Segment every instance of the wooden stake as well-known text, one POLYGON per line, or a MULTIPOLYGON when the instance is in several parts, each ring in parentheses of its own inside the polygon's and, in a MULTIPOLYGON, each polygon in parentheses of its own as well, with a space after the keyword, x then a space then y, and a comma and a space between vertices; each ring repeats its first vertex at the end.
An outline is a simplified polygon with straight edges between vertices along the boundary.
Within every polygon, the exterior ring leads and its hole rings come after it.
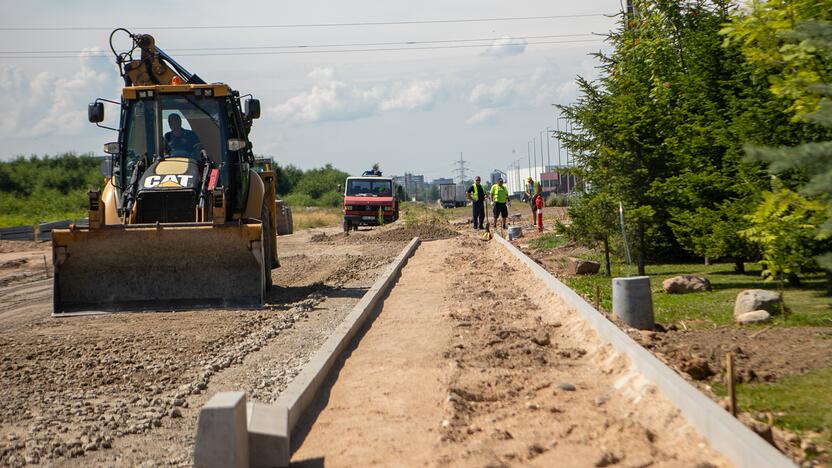
POLYGON ((735 386, 735 381, 734 358, 733 353, 729 352, 726 355, 726 381, 729 398, 729 409, 733 417, 736 417, 737 413, 737 408, 735 386))
POLYGON ((48 266, 46 261, 45 254, 43 256, 44 271, 45 269, 46 278, 50 278, 49 273, 48 266))
POLYGON ((594 306, 596 310, 600 310, 600 285, 596 284, 595 287, 595 297, 594 306))

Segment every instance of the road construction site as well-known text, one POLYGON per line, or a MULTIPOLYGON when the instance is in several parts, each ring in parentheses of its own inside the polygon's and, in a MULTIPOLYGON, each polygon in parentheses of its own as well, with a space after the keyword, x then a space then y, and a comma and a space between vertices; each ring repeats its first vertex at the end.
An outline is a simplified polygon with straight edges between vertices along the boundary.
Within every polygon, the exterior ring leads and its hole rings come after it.
POLYGON ((4 401, 0 414, 0 464, 18 466, 27 463, 64 464, 72 466, 162 464, 189 465, 198 409, 212 392, 243 387, 253 399, 271 402, 375 279, 378 272, 407 244, 394 235, 389 242, 377 233, 359 232, 337 243, 311 240, 339 232, 335 229, 308 231, 280 238, 281 267, 273 271, 274 285, 265 308, 253 310, 205 310, 169 313, 127 313, 52 319, 52 285, 44 270, 43 255, 49 256, 49 243, 3 241, 0 250, 0 380, 4 401), (375 234, 364 243, 360 237, 375 234))
POLYGON ((112 314, 63 318, 51 318, 51 282, 43 266, 44 244, 3 242, 0 297, 0 389, 5 397, 0 416, 0 465, 123 466, 192 465, 198 410, 214 393, 243 389, 249 401, 273 403, 386 267, 414 236, 423 239, 363 331, 342 359, 292 437, 292 465, 313 466, 732 466, 730 459, 712 448, 683 412, 638 371, 628 356, 617 351, 568 305, 495 240, 487 241, 460 224, 406 226, 401 223, 346 234, 335 228, 307 230, 278 238, 281 267, 273 271, 274 287, 265 307, 257 309, 112 314))

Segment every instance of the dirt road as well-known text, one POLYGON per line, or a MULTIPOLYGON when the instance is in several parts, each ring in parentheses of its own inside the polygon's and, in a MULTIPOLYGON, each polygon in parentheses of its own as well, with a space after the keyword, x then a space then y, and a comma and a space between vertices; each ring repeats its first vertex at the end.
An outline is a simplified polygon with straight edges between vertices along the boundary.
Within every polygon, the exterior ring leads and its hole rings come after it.
POLYGON ((259 401, 272 401, 370 286, 382 268, 396 256, 407 242, 368 231, 327 242, 312 241, 319 234, 336 235, 337 229, 320 229, 278 238, 282 268, 273 271, 274 288, 266 307, 258 310, 206 310, 170 313, 129 313, 57 319, 51 317, 51 280, 44 279, 42 254, 49 256, 47 244, 3 242, 0 251, 4 263, 0 267, 0 391, 4 396, 0 412, 0 465, 40 464, 82 466, 190 465, 197 410, 216 391, 242 389, 259 401))
POLYGON ((484 243, 468 235, 454 239, 423 243, 408 264, 365 336, 346 360, 324 406, 293 458, 298 464, 313 466, 403 465, 502 466, 724 466, 728 463, 708 447, 671 405, 638 375, 629 373, 627 359, 616 354, 554 296, 494 242, 484 243))

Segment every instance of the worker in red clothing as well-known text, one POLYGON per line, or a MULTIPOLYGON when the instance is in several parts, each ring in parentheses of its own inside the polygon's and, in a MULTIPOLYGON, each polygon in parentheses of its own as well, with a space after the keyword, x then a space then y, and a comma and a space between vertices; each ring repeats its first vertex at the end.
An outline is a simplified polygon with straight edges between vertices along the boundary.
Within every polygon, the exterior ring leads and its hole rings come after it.
POLYGON ((543 231, 542 218, 542 210, 545 204, 540 183, 535 183, 535 192, 532 198, 533 213, 534 213, 538 230, 539 231, 543 231))

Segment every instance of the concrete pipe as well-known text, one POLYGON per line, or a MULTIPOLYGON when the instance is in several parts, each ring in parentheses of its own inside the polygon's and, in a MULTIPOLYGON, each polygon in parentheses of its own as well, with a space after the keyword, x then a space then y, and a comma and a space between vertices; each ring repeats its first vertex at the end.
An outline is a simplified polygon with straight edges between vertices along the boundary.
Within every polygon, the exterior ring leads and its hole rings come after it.
POLYGON ((639 276, 637 277, 613 278, 612 285, 613 314, 633 328, 644 330, 652 330, 654 326, 654 320, 650 280, 648 276, 639 276))

